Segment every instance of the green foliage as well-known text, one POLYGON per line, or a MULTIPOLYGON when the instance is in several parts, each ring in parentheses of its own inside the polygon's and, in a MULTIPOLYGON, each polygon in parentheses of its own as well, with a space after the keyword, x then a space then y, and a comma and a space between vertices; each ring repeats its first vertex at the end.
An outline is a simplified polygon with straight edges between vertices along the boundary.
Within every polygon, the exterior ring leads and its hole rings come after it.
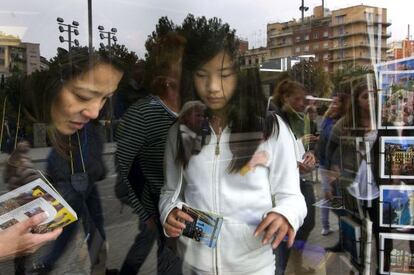
POLYGON ((339 87, 341 82, 348 80, 352 78, 365 75, 371 73, 373 73, 373 71, 369 66, 355 65, 349 64, 342 69, 335 71, 331 76, 332 83, 334 84, 334 87, 339 87))
POLYGON ((173 23, 173 21, 167 18, 169 17, 165 16, 164 16, 159 19, 155 29, 148 37, 145 43, 145 47, 147 51, 148 52, 144 55, 146 59, 151 58, 150 54, 154 46, 157 42, 160 37, 164 36, 173 31, 179 31, 179 27, 173 23))
POLYGON ((139 61, 140 60, 137 54, 133 51, 129 51, 127 47, 125 45, 121 44, 114 44, 109 48, 107 47, 98 49, 101 51, 105 51, 109 54, 116 57, 116 58, 120 60, 125 67, 125 71, 129 71, 133 69, 134 67, 139 61))
POLYGON ((330 78, 328 73, 324 69, 322 64, 311 59, 309 60, 304 60, 299 63, 295 65, 288 71, 287 75, 292 79, 298 82, 303 84, 308 92, 314 96, 319 97, 330 97, 332 91, 333 85, 330 78))

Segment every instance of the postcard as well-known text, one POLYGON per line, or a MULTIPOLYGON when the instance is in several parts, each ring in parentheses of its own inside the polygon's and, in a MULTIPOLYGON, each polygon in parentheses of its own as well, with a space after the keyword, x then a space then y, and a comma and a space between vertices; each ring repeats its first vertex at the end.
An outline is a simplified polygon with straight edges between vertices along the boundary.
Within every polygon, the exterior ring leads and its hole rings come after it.
POLYGON ((389 137, 380 137, 380 174, 381 178, 398 179, 414 179, 414 137, 387 136, 389 137))
POLYGON ((414 237, 412 234, 390 233, 379 233, 380 241, 380 264, 379 262, 380 270, 380 274, 392 274, 405 275, 414 274, 414 261, 412 261, 413 255, 411 249, 414 245, 414 237))
POLYGON ((399 90, 391 93, 386 93, 382 91, 378 92, 378 129, 414 129, 414 114, 413 110, 414 106, 414 91, 399 90))
POLYGON ((384 227, 401 228, 414 228, 414 186, 404 185, 381 185, 380 188, 380 226, 384 227))
POLYGON ((376 64, 375 66, 375 70, 377 74, 378 74, 383 71, 399 71, 414 70, 414 57, 408 57, 406 58, 398 59, 386 62, 376 64))
POLYGON ((406 71, 381 71, 379 75, 379 85, 378 89, 383 91, 389 93, 401 90, 414 91, 414 70, 410 70, 406 71))

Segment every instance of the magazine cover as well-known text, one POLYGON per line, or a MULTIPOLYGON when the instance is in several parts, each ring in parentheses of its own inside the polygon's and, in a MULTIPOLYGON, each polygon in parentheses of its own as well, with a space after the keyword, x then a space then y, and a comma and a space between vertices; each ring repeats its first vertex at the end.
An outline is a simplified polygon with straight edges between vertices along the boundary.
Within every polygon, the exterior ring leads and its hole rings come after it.
POLYGON ((194 222, 185 222, 186 226, 183 232, 183 235, 194 240, 202 243, 206 245, 211 248, 215 248, 219 234, 223 221, 223 217, 218 216, 214 214, 205 212, 192 208, 188 207, 184 205, 182 210, 193 218, 194 222))
POLYGON ((56 228, 65 226, 77 220, 77 216, 75 212, 60 195, 47 184, 45 180, 39 178, 29 183, 0 196, 0 230, 3 230, 17 223, 25 220, 37 214, 44 212, 48 213, 48 219, 32 230, 33 232, 40 233, 51 231, 56 228))
POLYGON ((343 198, 340 196, 335 196, 330 199, 321 199, 321 200, 314 203, 313 206, 320 208, 337 209, 344 209, 343 202, 343 198))

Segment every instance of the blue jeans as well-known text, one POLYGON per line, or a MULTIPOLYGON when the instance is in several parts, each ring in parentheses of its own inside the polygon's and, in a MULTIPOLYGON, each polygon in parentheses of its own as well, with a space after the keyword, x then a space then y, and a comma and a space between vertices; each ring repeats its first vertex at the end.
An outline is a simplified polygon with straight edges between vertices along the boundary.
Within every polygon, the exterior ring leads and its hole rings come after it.
POLYGON ((130 248, 121 268, 119 275, 132 275, 137 274, 150 252, 154 242, 158 242, 157 261, 158 274, 173 275, 177 274, 177 275, 181 274, 182 263, 180 259, 166 244, 166 238, 164 237, 161 225, 157 222, 157 228, 152 230, 147 226, 145 222, 141 221, 139 225, 140 232, 138 234, 134 242, 130 248))

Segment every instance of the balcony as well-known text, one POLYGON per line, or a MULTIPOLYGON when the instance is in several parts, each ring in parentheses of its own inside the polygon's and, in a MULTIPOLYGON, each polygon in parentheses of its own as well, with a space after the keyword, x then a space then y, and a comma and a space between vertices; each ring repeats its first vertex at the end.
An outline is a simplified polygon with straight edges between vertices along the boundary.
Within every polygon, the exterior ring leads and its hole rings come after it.
POLYGON ((291 31, 273 31, 269 33, 268 32, 268 36, 269 38, 273 38, 289 36, 293 35, 293 32, 291 31))
MULTIPOLYGON (((353 36, 360 35, 369 36, 367 35, 371 35, 367 33, 369 32, 357 31, 359 32, 346 32, 339 34, 334 34, 329 38, 331 39, 335 39, 340 38, 353 36)), ((391 32, 384 33, 384 32, 380 35, 384 38, 389 38, 393 35, 392 34, 391 32)), ((379 36, 377 32, 373 33, 374 37, 378 37, 379 36)))
POLYGON ((367 56, 346 56, 342 57, 336 56, 329 60, 330 63, 336 63, 341 62, 356 61, 361 60, 370 61, 371 59, 371 57, 367 56))
MULTIPOLYGON (((334 45, 328 50, 330 51, 334 51, 346 49, 359 48, 367 48, 371 47, 371 44, 367 42, 363 41, 358 42, 360 43, 345 43, 342 45, 334 45)), ((386 50, 390 49, 390 47, 384 44, 381 47, 382 50, 386 50)), ((374 45, 375 48, 379 47, 377 46, 379 45, 374 45)))
POLYGON ((270 44, 269 42, 269 48, 273 48, 271 49, 277 48, 290 47, 292 46, 292 42, 281 42, 275 43, 271 42, 270 44))
POLYGON ((339 22, 331 23, 331 27, 345 26, 347 25, 361 23, 366 23, 370 25, 376 25, 381 24, 386 26, 387 27, 392 25, 393 24, 389 21, 381 21, 375 20, 371 22, 367 22, 369 21, 365 19, 358 19, 354 20, 348 20, 343 22, 337 23, 339 22))

